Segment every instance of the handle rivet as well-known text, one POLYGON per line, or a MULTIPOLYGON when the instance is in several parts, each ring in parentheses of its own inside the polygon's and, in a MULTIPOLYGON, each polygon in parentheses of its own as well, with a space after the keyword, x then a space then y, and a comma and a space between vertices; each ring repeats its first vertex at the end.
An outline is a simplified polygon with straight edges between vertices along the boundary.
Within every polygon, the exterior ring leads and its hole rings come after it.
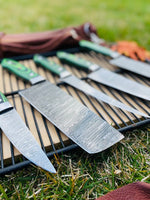
POLYGON ((35 74, 31 72, 29 75, 32 76, 35 74))

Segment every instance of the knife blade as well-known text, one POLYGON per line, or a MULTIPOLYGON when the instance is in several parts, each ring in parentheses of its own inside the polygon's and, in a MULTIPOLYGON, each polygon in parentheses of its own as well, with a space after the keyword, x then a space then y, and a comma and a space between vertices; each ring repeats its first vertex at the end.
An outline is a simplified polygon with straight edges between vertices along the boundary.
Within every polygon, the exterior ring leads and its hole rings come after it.
POLYGON ((101 83, 105 85, 116 89, 135 96, 146 100, 150 100, 150 88, 143 85, 137 82, 131 80, 113 72, 103 68, 98 65, 88 61, 82 58, 75 56, 75 55, 63 52, 59 52, 58 57, 61 61, 77 67, 84 70, 89 70, 93 72, 89 74, 88 73, 88 78, 94 81, 101 83))
POLYGON ((102 151, 108 148, 122 139, 123 135, 118 131, 111 126, 109 124, 78 101, 69 95, 61 89, 47 81, 41 76, 30 69, 19 63, 13 60, 7 59, 2 59, 2 66, 6 69, 14 73, 25 80, 29 80, 32 85, 33 86, 18 93, 23 97, 36 109, 51 122, 61 131, 69 138, 76 143, 82 148, 89 153, 97 153, 102 151))
POLYGON ((23 155, 29 160, 36 165, 42 168, 47 171, 51 172, 52 173, 56 173, 56 171, 52 164, 35 139, 19 115, 13 107, 8 101, 7 99, 1 91, 0 94, 0 127, 4 133, 10 141, 22 155, 23 155))
POLYGON ((79 43, 80 47, 84 48, 83 49, 95 51, 95 52, 112 57, 113 59, 109 61, 109 63, 118 67, 135 73, 146 77, 149 78, 150 78, 150 64, 139 61, 137 61, 122 55, 119 53, 108 48, 91 42, 83 40, 82 39, 79 43))
MULTIPOLYGON (((148 117, 146 114, 142 113, 137 110, 130 107, 112 98, 101 92, 90 86, 90 85, 71 74, 71 73, 61 66, 57 64, 53 61, 49 60, 42 56, 38 54, 34 55, 33 59, 36 64, 41 66, 47 69, 57 75, 61 78, 60 81, 62 81, 75 88, 95 98, 99 101, 102 101, 106 103, 117 107, 122 109, 126 110, 135 114, 141 115, 147 117, 148 117)), ((58 53, 59 55, 59 52, 58 53)))

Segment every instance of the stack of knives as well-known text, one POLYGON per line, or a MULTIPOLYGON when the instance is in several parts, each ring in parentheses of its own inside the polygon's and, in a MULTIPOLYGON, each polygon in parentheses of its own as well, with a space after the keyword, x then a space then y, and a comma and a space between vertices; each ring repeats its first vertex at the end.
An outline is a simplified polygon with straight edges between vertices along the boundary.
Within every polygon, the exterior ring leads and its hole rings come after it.
MULTIPOLYGON (((93 112, 77 100, 62 90, 62 89, 51 83, 43 77, 19 62, 14 60, 5 58, 1 63, 2 67, 19 77, 33 85, 30 88, 19 91, 19 95, 22 97, 39 112, 69 138, 87 152, 91 154, 100 152, 110 147, 124 138, 122 134, 93 112)), ((0 127, 4 133, 18 151, 34 164, 52 173, 57 173, 54 167, 47 157, 45 153, 41 148, 34 137, 13 106, 9 102, 2 92, 0 92, 0 127)), ((96 64, 82 58, 69 53, 58 51, 56 54, 60 61, 84 70, 92 71, 87 78, 102 84, 132 95, 150 101, 150 89, 147 87, 137 82, 131 80, 123 76, 112 71, 110 71, 96 64)), ((111 97, 89 85, 87 81, 79 79, 60 65, 36 53, 33 58, 35 64, 42 67, 60 77, 60 81, 94 98, 98 101, 100 101, 126 111, 149 118, 149 116, 132 107, 129 106, 111 97)), ((109 49, 87 41, 80 41, 79 44, 83 50, 93 51, 115 58, 110 61, 110 63, 122 69, 139 74, 143 76, 150 77, 150 65, 137 61, 135 61, 119 54, 109 49)))

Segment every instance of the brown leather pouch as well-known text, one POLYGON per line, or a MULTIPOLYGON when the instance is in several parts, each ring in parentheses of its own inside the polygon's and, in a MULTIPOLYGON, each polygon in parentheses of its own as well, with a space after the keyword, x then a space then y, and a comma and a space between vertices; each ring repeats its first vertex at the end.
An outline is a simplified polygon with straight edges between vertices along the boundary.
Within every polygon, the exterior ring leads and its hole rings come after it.
POLYGON ((113 191, 108 193, 102 197, 100 197, 97 199, 95 200, 150 200, 150 184, 142 182, 135 182, 130 184, 129 184, 113 191))
POLYGON ((91 36, 90 38, 91 33, 97 35, 96 30, 96 29, 93 25, 89 23, 86 23, 76 27, 69 27, 62 29, 43 32, 32 33, 24 34, 10 34, 0 33, 0 58, 13 56, 20 55, 30 54, 47 52, 50 51, 59 49, 75 47, 78 46, 78 42, 82 39, 89 40, 91 40, 91 36))

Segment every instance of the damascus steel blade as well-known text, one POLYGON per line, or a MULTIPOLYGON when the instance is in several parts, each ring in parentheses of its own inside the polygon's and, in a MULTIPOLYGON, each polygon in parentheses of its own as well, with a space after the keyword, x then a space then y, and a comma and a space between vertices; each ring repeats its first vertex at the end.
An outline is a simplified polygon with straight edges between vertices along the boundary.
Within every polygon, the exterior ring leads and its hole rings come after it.
POLYGON ((101 68, 100 69, 96 71, 89 74, 88 77, 90 79, 103 84, 111 87, 122 91, 135 96, 146 100, 150 100, 150 88, 147 87, 143 85, 131 80, 124 77, 108 70, 101 68))
POLYGON ((1 113, 0 116, 0 127, 3 131, 7 137, 11 142, 18 150, 22 155, 23 155, 29 160, 36 165, 42 168, 47 171, 51 172, 52 173, 56 173, 56 171, 55 169, 48 158, 47 157, 45 153, 44 153, 32 134, 31 133, 24 123, 15 109, 13 109, 6 112, 1 113))
POLYGON ((30 88, 20 92, 21 97, 22 96, 34 107, 44 116, 50 121, 69 138, 76 143, 82 148, 89 153, 97 153, 102 151, 106 149, 123 139, 123 135, 120 133, 97 115, 91 111, 86 107, 61 89, 47 81, 36 85, 35 85, 30 88))
POLYGON ((109 61, 110 63, 111 64, 123 69, 133 72, 140 75, 145 76, 145 77, 150 78, 150 64, 149 64, 139 61, 134 60, 130 58, 128 58, 124 56, 120 56, 117 58, 113 59, 109 61))
POLYGON ((61 79, 61 81, 62 81, 85 93, 95 98, 99 101, 102 101, 106 103, 122 109, 125 110, 126 110, 135 114, 140 115, 147 117, 149 117, 149 116, 143 113, 141 113, 141 112, 122 103, 121 102, 114 99, 90 86, 90 85, 83 81, 72 75, 66 77, 61 79))

